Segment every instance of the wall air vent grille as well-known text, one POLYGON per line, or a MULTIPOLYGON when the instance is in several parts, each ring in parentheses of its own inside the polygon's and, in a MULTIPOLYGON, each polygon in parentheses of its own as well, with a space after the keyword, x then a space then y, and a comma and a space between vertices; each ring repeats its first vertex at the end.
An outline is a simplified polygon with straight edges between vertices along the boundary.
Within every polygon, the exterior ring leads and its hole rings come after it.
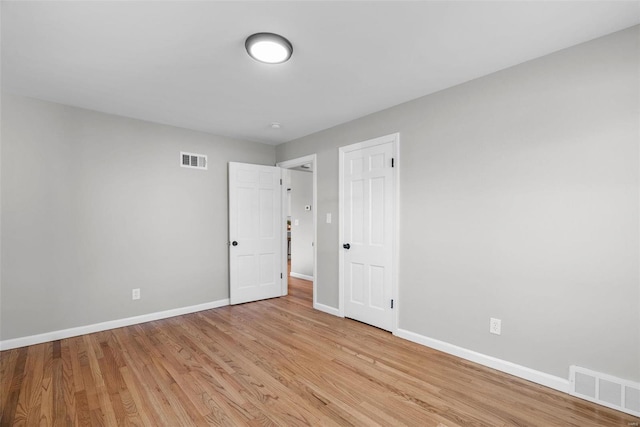
POLYGON ((208 165, 207 164, 207 156, 202 154, 191 153, 185 152, 180 152, 180 166, 188 168, 202 169, 206 170, 208 165))
POLYGON ((640 384, 576 366, 570 366, 570 394, 577 397, 614 409, 640 417, 640 384))

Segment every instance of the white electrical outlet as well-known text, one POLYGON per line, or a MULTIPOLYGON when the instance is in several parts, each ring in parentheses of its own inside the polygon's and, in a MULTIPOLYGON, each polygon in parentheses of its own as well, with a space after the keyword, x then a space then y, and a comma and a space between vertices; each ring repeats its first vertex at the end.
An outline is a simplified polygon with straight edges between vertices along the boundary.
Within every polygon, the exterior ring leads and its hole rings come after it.
POLYGON ((134 288, 136 289, 132 289, 132 300, 139 300, 141 296, 140 293, 140 289, 138 288, 134 288))
POLYGON ((500 319, 490 318, 490 327, 489 332, 493 334, 500 335, 501 335, 501 321, 500 319))
POLYGON ((299 225, 299 220, 297 219, 294 220, 294 225, 297 226, 299 225))
POLYGON ((326 223, 329 224, 332 222, 332 217, 331 213, 326 213, 326 223))

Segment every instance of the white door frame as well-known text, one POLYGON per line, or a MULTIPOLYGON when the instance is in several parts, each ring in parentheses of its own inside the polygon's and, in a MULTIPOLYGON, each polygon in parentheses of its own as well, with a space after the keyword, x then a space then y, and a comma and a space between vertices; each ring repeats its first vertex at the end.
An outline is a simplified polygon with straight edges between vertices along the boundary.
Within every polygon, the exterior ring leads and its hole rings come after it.
MULTIPOLYGON (((317 266, 317 158, 316 153, 302 157, 277 163, 276 166, 285 169, 289 169, 301 166, 307 164, 311 164, 313 177, 312 206, 313 231, 313 307, 316 308, 317 302, 317 285, 318 281, 317 266)), ((283 184, 282 189, 282 224, 284 224, 283 230, 286 230, 287 212, 285 204, 287 200, 287 190, 283 184)), ((287 263, 288 259, 287 252, 287 248, 286 233, 283 233, 283 243, 282 247, 283 257, 283 263, 282 272, 287 271, 287 263)), ((284 280, 282 283, 282 295, 286 295, 288 291, 288 275, 284 275, 284 280)))
POLYGON ((344 243, 343 226, 345 220, 343 203, 344 191, 343 187, 344 183, 344 159, 347 152, 370 147, 384 143, 394 142, 394 170, 393 168, 395 186, 394 211, 394 215, 392 227, 393 233, 393 249, 392 266, 393 270, 391 287, 392 289, 392 297, 394 301, 394 309, 393 322, 391 331, 394 335, 397 332, 399 323, 399 313, 401 305, 399 299, 399 293, 398 289, 399 277, 398 265, 399 257, 399 197, 400 191, 399 180, 400 133, 392 134, 364 141, 339 148, 339 222, 340 220, 339 232, 339 316, 345 317, 345 298, 344 269, 344 252, 341 245, 344 243))

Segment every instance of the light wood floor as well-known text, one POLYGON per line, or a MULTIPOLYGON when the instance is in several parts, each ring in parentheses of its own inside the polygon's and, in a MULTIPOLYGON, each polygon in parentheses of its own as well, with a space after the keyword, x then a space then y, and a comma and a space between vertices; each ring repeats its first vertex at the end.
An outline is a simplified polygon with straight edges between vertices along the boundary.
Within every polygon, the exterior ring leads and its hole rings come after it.
POLYGON ((315 311, 311 307, 311 283, 292 278, 289 297, 229 307, 2 352, 0 356, 0 425, 146 425, 150 426, 227 425, 324 425, 501 426, 628 426, 640 420, 406 341, 375 328, 315 311))

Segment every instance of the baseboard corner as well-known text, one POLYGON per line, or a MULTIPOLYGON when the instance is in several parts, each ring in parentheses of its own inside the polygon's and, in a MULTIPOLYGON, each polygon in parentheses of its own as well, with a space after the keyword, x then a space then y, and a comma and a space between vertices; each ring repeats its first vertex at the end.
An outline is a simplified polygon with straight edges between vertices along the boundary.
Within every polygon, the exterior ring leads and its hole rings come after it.
POLYGON ((333 307, 318 303, 314 303, 313 306, 314 309, 330 314, 338 317, 342 317, 338 309, 333 307))

